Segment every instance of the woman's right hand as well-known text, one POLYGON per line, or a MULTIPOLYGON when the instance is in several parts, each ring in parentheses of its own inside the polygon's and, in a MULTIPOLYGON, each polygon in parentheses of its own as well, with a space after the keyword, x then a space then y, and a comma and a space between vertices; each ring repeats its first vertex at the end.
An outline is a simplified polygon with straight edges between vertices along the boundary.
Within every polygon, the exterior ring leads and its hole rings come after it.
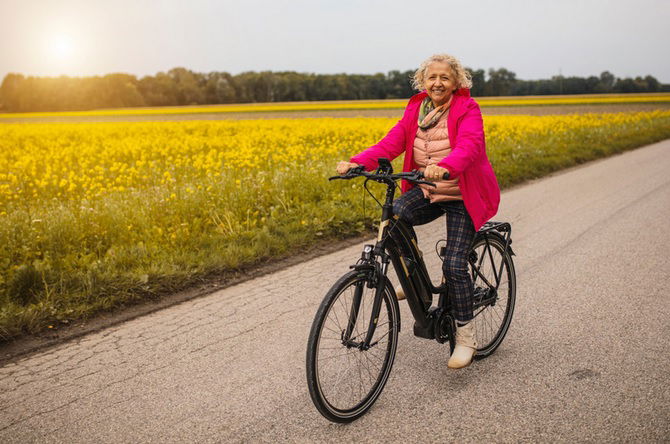
POLYGON ((359 164, 344 161, 340 161, 337 165, 336 169, 338 174, 343 175, 345 175, 350 169, 355 168, 359 166, 359 164))

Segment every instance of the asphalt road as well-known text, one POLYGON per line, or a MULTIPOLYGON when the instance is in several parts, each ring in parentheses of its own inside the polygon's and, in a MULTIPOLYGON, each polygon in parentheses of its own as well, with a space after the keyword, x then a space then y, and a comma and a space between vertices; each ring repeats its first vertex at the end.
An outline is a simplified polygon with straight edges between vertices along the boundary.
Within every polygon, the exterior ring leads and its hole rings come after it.
MULTIPOLYGON (((485 441, 508 442, 668 442, 670 436, 670 293, 666 287, 670 281, 670 141, 664 142, 571 170, 504 192, 498 220, 512 221, 518 285, 516 312, 508 336, 495 354, 460 371, 446 369, 447 347, 412 336, 410 311, 401 303, 403 323, 395 365, 384 393, 367 415, 351 425, 334 425, 323 419, 311 404, 305 381, 305 349, 312 318, 324 293, 359 255, 362 244, 148 315, 23 358, 0 368, 0 442, 276 442, 485 441)), ((432 270, 439 270, 432 246, 445 230, 441 220, 418 230, 423 251, 432 259, 432 270)))

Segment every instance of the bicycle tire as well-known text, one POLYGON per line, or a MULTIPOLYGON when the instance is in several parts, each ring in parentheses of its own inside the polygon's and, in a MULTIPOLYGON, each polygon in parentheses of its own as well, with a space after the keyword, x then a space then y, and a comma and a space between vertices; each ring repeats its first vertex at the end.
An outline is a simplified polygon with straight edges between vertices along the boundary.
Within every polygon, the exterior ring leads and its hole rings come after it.
POLYGON ((383 295, 382 304, 374 337, 371 343, 377 341, 376 345, 365 351, 347 346, 343 343, 343 332, 349 320, 355 287, 362 286, 362 295, 359 314, 353 332, 353 338, 363 337, 367 332, 375 288, 368 288, 369 274, 365 272, 351 271, 338 280, 327 293, 316 314, 310 331, 307 349, 306 362, 307 381, 311 398, 319 412, 332 422, 345 423, 353 421, 367 412, 380 395, 388 379, 395 357, 398 339, 399 325, 399 310, 394 290, 387 279, 383 295), (343 364, 347 364, 345 370, 343 364))
POLYGON ((478 266, 480 271, 485 276, 489 282, 495 282, 495 278, 493 264, 497 265, 496 270, 503 264, 503 268, 500 273, 500 283, 495 300, 490 304, 475 308, 474 318, 473 320, 476 340, 478 344, 474 359, 482 359, 491 355, 500 345, 509 330, 514 310, 516 295, 516 278, 514 264, 511 256, 500 239, 494 236, 482 236, 475 239, 471 251, 476 253, 478 265, 469 262, 471 276, 475 290, 475 294, 482 294, 480 290, 488 288, 487 284, 474 271, 473 267, 478 266), (487 238, 491 254, 486 250, 486 240, 487 238))

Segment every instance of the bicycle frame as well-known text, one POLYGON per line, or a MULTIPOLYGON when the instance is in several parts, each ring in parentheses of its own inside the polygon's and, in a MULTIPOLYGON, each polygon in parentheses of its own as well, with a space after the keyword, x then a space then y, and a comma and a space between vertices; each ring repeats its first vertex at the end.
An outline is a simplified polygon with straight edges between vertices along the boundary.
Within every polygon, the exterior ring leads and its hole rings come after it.
MULTIPOLYGON (((372 346, 371 341, 375 331, 387 278, 388 264, 392 263, 407 298, 408 304, 415 320, 414 332, 418 336, 436 340, 435 321, 447 316, 449 331, 446 335, 439 335, 439 342, 445 342, 453 329, 453 321, 447 310, 446 284, 439 287, 433 286, 418 246, 408 226, 394 215, 392 203, 397 185, 394 180, 379 180, 387 185, 386 197, 383 206, 376 245, 365 245, 360 261, 350 267, 368 274, 368 287, 376 286, 376 291, 366 337, 361 343, 351 341, 351 333, 357 319, 362 292, 362 288, 356 290, 347 328, 342 339, 349 346, 367 349, 372 346), (440 304, 436 307, 432 307, 433 294, 440 294, 440 304)), ((390 171, 390 164, 385 164, 380 158, 380 169, 386 168, 386 172, 390 171)))
MULTIPOLYGON (((453 331, 453 321, 448 311, 447 285, 435 287, 432 283, 420 250, 408 226, 392 214, 392 204, 386 202, 383 208, 376 245, 366 245, 359 263, 350 268, 367 272, 369 277, 371 286, 376 285, 376 290, 367 336, 361 345, 363 349, 368 348, 375 329, 381 305, 389 263, 392 263, 399 281, 405 293, 408 305, 415 321, 414 328, 415 335, 429 339, 437 339, 435 329, 437 320, 447 316, 446 320, 450 327, 449 332, 453 331), (438 307, 432 307, 433 297, 436 293, 440 295, 438 307)), ((352 326, 356 322, 357 309, 353 309, 360 303, 355 293, 350 322, 352 326)), ((445 342, 450 335, 439 335, 440 342, 445 342)), ((445 320, 438 324, 444 324, 445 320)))
MULTIPOLYGON (((358 316, 362 294, 362 284, 355 292, 347 329, 343 334, 342 341, 349 347, 356 347, 365 351, 376 344, 371 343, 376 328, 387 278, 388 264, 392 263, 404 292, 411 312, 414 318, 414 335, 424 338, 436 340, 441 343, 448 341, 452 342, 455 330, 455 321, 451 315, 447 287, 445 282, 436 288, 432 283, 420 250, 409 226, 393 214, 393 200, 397 184, 390 177, 392 169, 389 161, 380 158, 380 168, 376 171, 388 174, 389 178, 367 178, 386 184, 387 189, 379 226, 377 240, 374 245, 366 245, 358 263, 349 267, 367 274, 367 286, 376 290, 366 337, 361 342, 351 341, 351 335, 358 316), (440 295, 437 306, 432 305, 434 295, 440 295)), ((475 241, 484 236, 486 244, 484 253, 492 257, 489 237, 497 237, 505 246, 505 250, 513 255, 511 248, 511 227, 509 223, 489 222, 476 233, 475 241)), ((473 265, 479 260, 478 266, 472 268, 488 287, 483 293, 475 294, 475 309, 494 303, 497 297, 497 289, 500 284, 503 263, 498 271, 494 272, 495 283, 490 282, 479 271, 484 255, 480 258, 472 257, 468 258, 473 265)), ((398 304, 394 297, 393 303, 398 304)))
MULTIPOLYGON (((443 277, 439 286, 433 285, 412 227, 393 214, 393 198, 400 179, 416 184, 436 185, 417 170, 393 174, 391 162, 380 157, 378 170, 366 173, 363 166, 357 166, 329 180, 365 177, 364 187, 382 208, 376 242, 364 246, 360 259, 331 286, 316 312, 309 335, 306 357, 306 374, 310 396, 317 409, 325 418, 338 423, 351 422, 366 413, 380 395, 388 379, 397 351, 401 319, 398 300, 388 275, 389 265, 393 266, 404 292, 414 320, 413 331, 416 336, 435 340, 439 343, 449 342, 452 355, 456 348, 455 298, 448 290, 452 282, 443 277), (368 187, 369 180, 387 185, 384 204, 368 187), (434 295, 439 295, 438 303, 433 305, 434 295)), ((505 223, 489 222, 476 233, 465 257, 474 289, 473 320, 469 328, 478 339, 472 359, 481 359, 491 355, 501 343, 510 326, 516 298, 516 276, 511 255, 511 226, 505 223)), ((437 254, 445 261, 446 247, 437 254)), ((441 179, 448 179, 448 173, 443 173, 441 179)))

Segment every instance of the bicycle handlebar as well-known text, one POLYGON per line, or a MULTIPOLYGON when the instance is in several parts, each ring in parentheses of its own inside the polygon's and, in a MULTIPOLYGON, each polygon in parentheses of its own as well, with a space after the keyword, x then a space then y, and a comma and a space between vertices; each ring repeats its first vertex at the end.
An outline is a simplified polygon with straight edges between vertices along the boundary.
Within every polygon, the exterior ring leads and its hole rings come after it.
MULTIPOLYGON (((345 180, 352 179, 356 177, 363 177, 380 182, 396 181, 397 180, 403 179, 416 184, 424 184, 435 187, 437 185, 433 182, 422 180, 425 178, 423 173, 417 170, 393 174, 389 174, 383 171, 378 170, 370 173, 365 171, 363 166, 357 166, 359 167, 349 169, 346 174, 343 175, 330 177, 328 180, 334 180, 341 179, 345 180)), ((442 179, 447 180, 449 179, 449 173, 447 172, 443 174, 442 179)))

